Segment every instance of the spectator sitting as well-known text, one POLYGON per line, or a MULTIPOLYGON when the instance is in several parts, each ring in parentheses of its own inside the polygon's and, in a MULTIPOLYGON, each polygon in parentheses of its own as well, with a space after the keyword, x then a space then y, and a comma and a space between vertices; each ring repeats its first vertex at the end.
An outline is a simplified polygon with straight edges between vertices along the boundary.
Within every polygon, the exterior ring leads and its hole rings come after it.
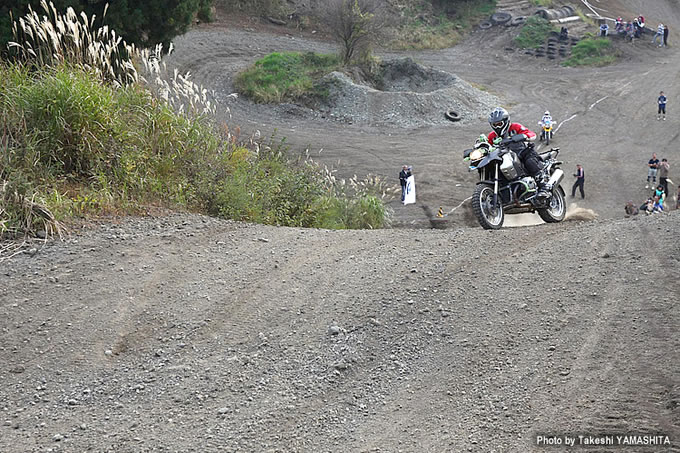
POLYGON ((656 204, 658 198, 658 202, 662 207, 665 203, 666 193, 665 195, 664 189, 662 185, 658 185, 654 192, 653 196, 656 204))
POLYGON ((626 217, 633 216, 637 215, 639 213, 639 209, 633 205, 633 201, 629 200, 625 205, 625 209, 626 217))
POLYGON ((625 32, 626 38, 632 42, 635 36, 635 32, 634 27, 632 23, 628 22, 625 27, 625 32))
POLYGON ((603 21, 599 28, 600 30, 600 37, 606 37, 608 34, 609 26, 603 21))
POLYGON ((618 16, 615 22, 615 27, 618 32, 619 28, 623 28, 623 21, 622 17, 618 16))
POLYGON ((654 201, 652 198, 648 198, 648 200, 639 207, 640 212, 645 212, 645 214, 649 215, 653 213, 654 209, 654 201))
POLYGON ((680 184, 678 187, 678 192, 676 196, 676 210, 679 209, 680 209, 680 184))
POLYGON ((653 212, 655 213, 664 211, 664 207, 662 198, 658 196, 655 196, 653 202, 653 212))
POLYGON ((639 18, 636 18, 632 20, 633 25, 634 37, 636 38, 640 38, 642 32, 642 28, 638 19, 639 18))

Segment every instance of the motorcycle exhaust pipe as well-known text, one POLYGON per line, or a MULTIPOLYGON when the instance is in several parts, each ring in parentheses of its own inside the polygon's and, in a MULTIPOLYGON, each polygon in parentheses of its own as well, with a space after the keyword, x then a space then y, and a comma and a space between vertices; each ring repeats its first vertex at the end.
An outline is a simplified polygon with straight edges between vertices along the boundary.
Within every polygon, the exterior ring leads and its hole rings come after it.
POLYGON ((562 179, 564 178, 564 174, 563 170, 557 168, 551 176, 548 182, 548 186, 552 189, 561 183, 562 179))

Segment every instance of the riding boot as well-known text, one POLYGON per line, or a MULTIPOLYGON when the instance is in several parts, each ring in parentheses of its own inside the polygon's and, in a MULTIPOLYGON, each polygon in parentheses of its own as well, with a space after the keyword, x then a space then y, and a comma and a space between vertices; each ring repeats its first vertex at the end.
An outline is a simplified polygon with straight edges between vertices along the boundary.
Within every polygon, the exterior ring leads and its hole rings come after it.
POLYGON ((537 198, 542 199, 550 198, 552 189, 547 182, 544 176, 543 172, 539 172, 533 176, 533 177, 537 184, 538 188, 537 194, 537 198))

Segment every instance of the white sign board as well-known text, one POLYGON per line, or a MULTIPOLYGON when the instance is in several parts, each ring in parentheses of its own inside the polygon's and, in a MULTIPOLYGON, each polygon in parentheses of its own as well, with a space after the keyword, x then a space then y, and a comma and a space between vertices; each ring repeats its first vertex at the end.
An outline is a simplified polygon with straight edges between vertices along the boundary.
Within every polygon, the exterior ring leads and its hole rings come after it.
POLYGON ((412 204, 416 202, 416 193, 415 180, 412 174, 407 180, 404 199, 402 203, 405 205, 408 204, 412 204))

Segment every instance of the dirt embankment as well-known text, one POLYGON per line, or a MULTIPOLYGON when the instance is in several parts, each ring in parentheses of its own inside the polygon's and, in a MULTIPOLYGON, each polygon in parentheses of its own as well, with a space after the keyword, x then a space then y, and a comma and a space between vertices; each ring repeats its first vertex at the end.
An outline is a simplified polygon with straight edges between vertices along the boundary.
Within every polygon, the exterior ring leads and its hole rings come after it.
POLYGON ((673 447, 649 451, 679 451, 680 356, 678 290, 680 250, 676 239, 680 216, 667 216, 510 229, 493 233, 475 229, 441 231, 413 230, 331 232, 247 225, 193 216, 133 220, 104 226, 64 243, 54 243, 1 264, 0 401, 0 450, 4 452, 90 451, 543 451, 532 446, 535 433, 664 433, 675 439, 673 447))

